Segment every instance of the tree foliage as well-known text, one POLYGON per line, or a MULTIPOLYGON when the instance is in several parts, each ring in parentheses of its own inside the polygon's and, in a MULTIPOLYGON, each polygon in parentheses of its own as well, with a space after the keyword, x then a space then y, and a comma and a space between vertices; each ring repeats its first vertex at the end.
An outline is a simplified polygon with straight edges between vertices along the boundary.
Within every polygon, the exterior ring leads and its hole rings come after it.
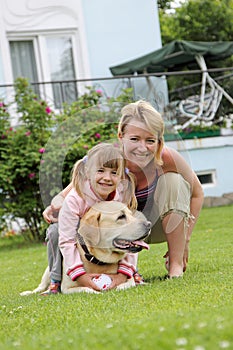
POLYGON ((171 1, 169 0, 157 0, 157 4, 159 9, 164 11, 171 8, 171 1))
POLYGON ((173 12, 159 11, 162 41, 165 44, 173 40, 207 41, 233 41, 233 0, 187 0, 182 4, 173 12))

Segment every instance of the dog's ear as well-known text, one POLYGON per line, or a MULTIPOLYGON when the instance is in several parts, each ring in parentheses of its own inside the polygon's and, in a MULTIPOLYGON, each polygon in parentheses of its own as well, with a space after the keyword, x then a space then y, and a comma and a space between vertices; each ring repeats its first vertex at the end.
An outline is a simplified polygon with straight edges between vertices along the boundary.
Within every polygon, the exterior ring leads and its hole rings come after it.
POLYGON ((83 237, 85 241, 88 241, 89 245, 93 246, 97 245, 100 239, 100 235, 99 222, 101 216, 101 212, 96 212, 88 211, 83 217, 80 222, 79 232, 83 237))

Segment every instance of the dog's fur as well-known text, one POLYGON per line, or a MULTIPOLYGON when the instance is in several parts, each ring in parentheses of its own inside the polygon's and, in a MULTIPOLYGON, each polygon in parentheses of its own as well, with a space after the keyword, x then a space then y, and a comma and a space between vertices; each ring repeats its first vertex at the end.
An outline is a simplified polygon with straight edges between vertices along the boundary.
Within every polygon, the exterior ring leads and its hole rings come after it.
MULTIPOLYGON (((80 222, 79 233, 82 237, 90 253, 97 259, 107 264, 98 265, 91 262, 86 259, 84 251, 79 242, 76 243, 86 272, 99 274, 103 273, 108 274, 117 274, 118 263, 128 252, 135 253, 141 251, 143 248, 148 249, 148 245, 142 240, 150 234, 151 223, 147 221, 143 214, 137 211, 133 214, 125 205, 119 202, 112 201, 110 202, 101 202, 94 205, 83 217, 80 222)), ((78 280, 73 282, 66 274, 67 268, 63 265, 63 274, 61 286, 61 291, 66 294, 80 292, 97 292, 92 289, 79 286, 78 280)), ((40 285, 32 291, 26 291, 19 294, 26 295, 44 292, 48 287, 50 282, 49 275, 49 268, 47 267, 42 277, 40 285)), ((130 278, 124 283, 118 286, 117 289, 124 289, 135 286, 134 278, 130 278)))

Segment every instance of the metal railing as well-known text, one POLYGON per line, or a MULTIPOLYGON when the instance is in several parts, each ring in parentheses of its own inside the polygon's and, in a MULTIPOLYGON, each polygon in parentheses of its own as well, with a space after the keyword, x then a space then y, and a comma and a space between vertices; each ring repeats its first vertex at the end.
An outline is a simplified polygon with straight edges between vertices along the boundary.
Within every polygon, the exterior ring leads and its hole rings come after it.
MULTIPOLYGON (((128 88, 132 88, 133 96, 135 100, 142 98, 148 100, 161 112, 165 112, 168 119, 175 119, 180 112, 177 108, 177 101, 186 99, 190 96, 199 95, 201 84, 201 75, 204 72, 200 70, 193 70, 191 71, 186 71, 164 72, 152 74, 129 75, 125 75, 113 77, 105 77, 85 79, 39 82, 30 82, 31 85, 38 96, 46 101, 57 110, 61 109, 64 103, 71 103, 77 100, 81 94, 85 93, 87 87, 91 87, 97 90, 101 90, 102 94, 104 98, 112 97, 116 97, 120 95, 123 89, 128 88), (176 81, 175 85, 179 87, 169 91, 169 86, 174 86, 174 79, 176 81), (198 82, 190 84, 192 80, 198 82)), ((209 69, 206 71, 213 76, 230 95, 233 90, 233 67, 209 69)), ((14 84, 0 84, 0 99, 7 104, 13 100, 14 92, 14 84)), ((222 101, 218 113, 233 113, 232 106, 226 101, 222 101)))

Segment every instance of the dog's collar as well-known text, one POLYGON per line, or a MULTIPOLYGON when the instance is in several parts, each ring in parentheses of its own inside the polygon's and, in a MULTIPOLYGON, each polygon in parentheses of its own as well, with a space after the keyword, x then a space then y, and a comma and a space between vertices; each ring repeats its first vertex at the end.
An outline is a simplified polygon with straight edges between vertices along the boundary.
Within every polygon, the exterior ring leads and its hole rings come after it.
POLYGON ((85 258, 90 262, 97 265, 104 265, 108 263, 99 260, 93 255, 90 253, 85 243, 83 238, 79 232, 77 232, 77 235, 78 241, 80 245, 85 253, 85 258))

